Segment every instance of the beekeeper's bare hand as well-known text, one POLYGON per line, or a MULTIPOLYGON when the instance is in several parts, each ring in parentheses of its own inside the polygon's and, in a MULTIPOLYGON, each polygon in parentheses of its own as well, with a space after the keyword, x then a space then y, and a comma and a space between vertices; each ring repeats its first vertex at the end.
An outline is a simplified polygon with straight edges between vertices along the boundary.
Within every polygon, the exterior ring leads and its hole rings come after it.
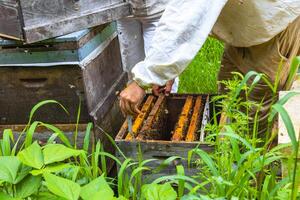
POLYGON ((145 92, 134 80, 133 82, 128 85, 120 94, 120 107, 122 112, 124 116, 128 115, 132 115, 133 116, 141 112, 140 111, 138 108, 139 105, 142 101, 146 93, 145 92))
POLYGON ((152 90, 153 94, 157 96, 161 93, 163 93, 168 96, 170 93, 172 89, 173 83, 174 85, 174 80, 171 80, 167 82, 165 86, 154 85, 152 86, 152 90))

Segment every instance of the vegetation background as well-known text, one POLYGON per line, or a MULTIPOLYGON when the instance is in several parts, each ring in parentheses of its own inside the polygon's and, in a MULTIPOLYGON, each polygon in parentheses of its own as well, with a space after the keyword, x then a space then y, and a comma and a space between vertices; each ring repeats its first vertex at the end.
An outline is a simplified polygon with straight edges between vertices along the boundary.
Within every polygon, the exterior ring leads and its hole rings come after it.
POLYGON ((204 45, 195 58, 184 72, 180 77, 179 92, 182 93, 217 93, 217 74, 219 70, 221 59, 224 49, 224 45, 217 40, 213 38, 209 38, 204 45))

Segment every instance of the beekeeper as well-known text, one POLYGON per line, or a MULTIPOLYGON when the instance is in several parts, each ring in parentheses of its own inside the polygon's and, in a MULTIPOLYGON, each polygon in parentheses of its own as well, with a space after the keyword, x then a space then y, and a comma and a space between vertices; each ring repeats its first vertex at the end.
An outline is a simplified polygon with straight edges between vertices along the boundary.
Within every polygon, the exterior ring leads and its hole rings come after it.
MULTIPOLYGON (((149 52, 153 37, 156 31, 156 28, 160 19, 169 0, 152 0, 148 1, 140 0, 130 0, 132 7, 133 15, 127 18, 118 20, 117 22, 117 26, 120 45, 123 68, 129 74, 129 78, 131 81, 133 76, 131 72, 132 68, 138 63, 142 61, 149 56, 149 52)), ((176 93, 178 89, 179 79, 175 77, 174 81, 172 80, 168 81, 164 87, 160 87, 157 85, 153 85, 152 88, 154 93, 158 94, 160 90, 164 90, 165 93, 176 93)))
MULTIPOLYGON (((218 78, 220 80, 230 79, 232 76, 231 72, 236 71, 245 74, 249 71, 254 71, 266 74, 274 83, 279 64, 283 59, 283 69, 280 74, 280 81, 278 90, 283 89, 286 85, 291 59, 300 53, 300 0, 215 0, 211 1, 203 0, 170 0, 164 12, 157 25, 156 30, 147 54, 144 60, 136 64, 132 71, 134 81, 125 89, 120 93, 120 106, 123 112, 130 115, 135 115, 138 111, 138 105, 142 100, 145 94, 145 89, 155 85, 165 85, 168 81, 173 79, 183 72, 202 46, 210 33, 226 43, 225 49, 218 78)), ((266 122, 266 113, 270 106, 271 102, 272 93, 268 86, 261 81, 255 88, 249 96, 249 100, 260 102, 263 100, 263 107, 261 111, 260 129, 262 132, 266 122)))

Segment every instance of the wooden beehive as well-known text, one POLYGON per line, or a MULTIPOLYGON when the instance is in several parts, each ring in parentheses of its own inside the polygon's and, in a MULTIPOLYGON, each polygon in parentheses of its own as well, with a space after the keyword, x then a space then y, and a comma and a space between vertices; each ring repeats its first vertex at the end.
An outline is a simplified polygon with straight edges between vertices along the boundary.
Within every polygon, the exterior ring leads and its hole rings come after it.
POLYGON ((31 43, 63 35, 88 28, 110 22, 119 18, 130 15, 130 8, 129 3, 122 0, 44 0, 0 0, 0 36, 18 40, 22 40, 27 43, 31 43))
MULTIPOLYGON (((122 116, 117 105, 116 92, 122 89, 127 81, 127 74, 123 72, 115 23, 104 25, 70 34, 65 36, 29 45, 23 45, 19 42, 8 40, 0 40, 0 72, 2 76, 0 78, 0 132, 5 128, 11 127, 15 132, 20 132, 22 126, 28 122, 29 113, 32 107, 41 100, 49 99, 53 99, 58 101, 66 107, 71 115, 67 115, 56 105, 47 105, 38 110, 34 119, 45 122, 57 125, 67 132, 74 131, 79 103, 79 97, 82 101, 80 121, 80 131, 84 134, 87 123, 92 121, 109 133, 116 133, 123 122, 122 116)), ((106 144, 105 137, 98 131, 96 131, 96 139, 101 139, 106 144)), ((46 135, 38 134, 43 141, 46 135)), ((108 151, 113 148, 107 145, 108 151)), ((43 130, 37 130, 40 132, 47 133, 43 130)))
MULTIPOLYGON (((116 138, 115 139, 116 143, 125 156, 137 160, 139 151, 142 153, 143 159, 156 159, 156 161, 148 163, 148 167, 154 168, 159 166, 163 161, 173 156, 178 156, 186 159, 177 159, 166 168, 153 176, 151 180, 166 175, 176 174, 176 165, 182 164, 186 170, 186 174, 192 175, 196 173, 196 166, 194 163, 189 169, 187 162, 188 151, 198 147, 206 151, 211 151, 213 147, 204 142, 205 133, 204 128, 209 119, 209 112, 210 108, 208 95, 186 95, 174 94, 167 97, 161 97, 155 98, 150 95, 146 99, 142 108, 142 112, 134 121, 132 128, 132 134, 128 133, 128 123, 125 121, 116 138), (193 134, 194 138, 190 139, 193 134), (199 98, 201 100, 199 106, 199 98), (186 112, 187 108, 190 111, 186 112)), ((117 151, 117 156, 120 160, 125 159, 117 151)))

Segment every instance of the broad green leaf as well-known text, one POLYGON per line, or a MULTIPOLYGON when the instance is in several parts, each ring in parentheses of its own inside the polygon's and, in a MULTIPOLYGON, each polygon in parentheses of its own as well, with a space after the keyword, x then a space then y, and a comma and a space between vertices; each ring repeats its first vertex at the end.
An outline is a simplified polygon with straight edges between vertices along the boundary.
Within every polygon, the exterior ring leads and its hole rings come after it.
POLYGON ((31 167, 21 164, 21 166, 19 168, 18 172, 17 177, 14 183, 15 184, 19 183, 24 178, 29 174, 31 169, 32 169, 31 167))
POLYGON ((82 150, 75 150, 67 147, 61 144, 49 144, 44 147, 43 152, 44 158, 44 162, 46 165, 52 163, 63 161, 69 158, 78 156, 79 155, 85 152, 82 150))
POLYGON ((11 196, 7 194, 0 191, 0 199, 3 200, 21 200, 23 199, 17 198, 11 197, 11 196))
POLYGON ((35 176, 29 175, 25 177, 21 182, 17 184, 16 189, 16 196, 20 198, 24 198, 28 197, 34 193, 37 192, 41 184, 41 176, 35 176))
POLYGON ((18 157, 21 162, 26 165, 32 167, 36 169, 40 169, 42 168, 44 164, 44 160, 42 152, 42 150, 39 144, 35 141, 34 143, 27 148, 18 153, 18 157))
POLYGON ((142 199, 147 200, 176 200, 177 198, 177 194, 170 184, 169 183, 161 184, 163 185, 151 183, 153 184, 147 184, 142 187, 142 199))
POLYGON ((4 156, 0 157, 0 180, 6 182, 13 184, 16 182, 19 169, 21 167, 21 163, 18 159, 17 157, 11 156, 4 156))
POLYGON ((54 194, 60 197, 64 198, 68 200, 78 200, 80 193, 80 185, 72 181, 53 175, 49 173, 45 173, 44 176, 47 188, 54 194))
POLYGON ((111 189, 109 185, 106 181, 103 175, 102 175, 88 184, 83 187, 82 187, 80 195, 83 199, 84 200, 97 200, 101 199, 110 200, 114 199, 114 193, 112 189, 111 189))
POLYGON ((59 164, 49 165, 44 168, 36 170, 34 170, 30 171, 31 174, 35 176, 40 175, 46 173, 54 173, 59 172, 65 169, 69 168, 74 167, 74 166, 70 164, 66 164, 62 163, 64 164, 59 164))
POLYGON ((64 198, 62 198, 52 194, 48 192, 40 192, 37 197, 38 200, 67 200, 64 198))

